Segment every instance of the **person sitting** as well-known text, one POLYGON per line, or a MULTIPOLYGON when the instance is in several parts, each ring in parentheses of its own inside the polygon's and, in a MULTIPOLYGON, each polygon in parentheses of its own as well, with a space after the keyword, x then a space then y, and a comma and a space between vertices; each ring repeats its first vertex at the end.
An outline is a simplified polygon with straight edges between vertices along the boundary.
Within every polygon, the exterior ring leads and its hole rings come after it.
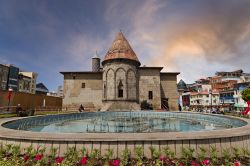
POLYGON ((79 108, 79 112, 83 112, 84 110, 84 108, 82 104, 81 104, 79 108))
POLYGON ((24 111, 19 103, 16 108, 16 112, 17 116, 24 117, 22 116, 27 116, 27 112, 26 114, 25 109, 24 111))

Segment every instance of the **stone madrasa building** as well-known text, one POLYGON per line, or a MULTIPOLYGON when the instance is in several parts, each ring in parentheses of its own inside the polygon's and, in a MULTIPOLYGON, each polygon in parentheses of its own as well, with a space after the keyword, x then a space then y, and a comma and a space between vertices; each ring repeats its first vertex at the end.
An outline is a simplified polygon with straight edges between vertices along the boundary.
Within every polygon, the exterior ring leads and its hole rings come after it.
POLYGON ((178 72, 160 72, 164 67, 140 67, 141 64, 132 48, 122 33, 123 32, 119 32, 105 56, 101 67, 99 58, 97 57, 92 58, 92 71, 66 72, 61 72, 64 76, 64 91, 63 106, 77 108, 82 104, 86 109, 103 110, 101 111, 110 110, 140 110, 140 103, 145 100, 152 105, 154 109, 168 109, 172 111, 178 110, 177 79, 178 72))

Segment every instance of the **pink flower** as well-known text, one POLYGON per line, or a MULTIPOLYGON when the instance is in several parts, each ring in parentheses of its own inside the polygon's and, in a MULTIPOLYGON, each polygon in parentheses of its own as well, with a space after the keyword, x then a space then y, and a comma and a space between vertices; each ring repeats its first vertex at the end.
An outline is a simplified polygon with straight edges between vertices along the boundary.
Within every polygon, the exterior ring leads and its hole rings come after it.
POLYGON ((56 164, 61 164, 64 159, 63 157, 56 157, 55 160, 56 164))
POLYGON ((160 161, 165 161, 166 159, 166 157, 162 156, 160 157, 160 161))
POLYGON ((206 159, 204 160, 203 160, 202 164, 205 166, 209 166, 210 162, 210 161, 206 159))
POLYGON ((42 159, 43 158, 43 154, 38 154, 35 156, 35 160, 38 161, 42 159))
POLYGON ((180 166, 184 166, 181 162, 179 165, 180 166))
POLYGON ((120 160, 116 159, 117 160, 113 160, 113 166, 119 166, 120 164, 120 160))
POLYGON ((240 163, 237 159, 234 164, 234 166, 240 166, 240 163))
POLYGON ((23 157, 25 162, 27 162, 28 161, 30 157, 28 155, 24 155, 23 157))
POLYGON ((86 165, 87 161, 87 157, 82 157, 82 160, 81 158, 80 162, 82 165, 86 165))
POLYGON ((192 161, 191 164, 191 166, 199 166, 199 164, 194 161, 192 161))

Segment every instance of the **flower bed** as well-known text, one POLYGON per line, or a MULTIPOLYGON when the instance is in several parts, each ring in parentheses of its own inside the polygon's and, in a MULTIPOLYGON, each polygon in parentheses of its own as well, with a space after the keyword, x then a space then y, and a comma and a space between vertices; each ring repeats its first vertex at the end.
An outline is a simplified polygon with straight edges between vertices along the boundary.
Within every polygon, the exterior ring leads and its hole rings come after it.
POLYGON ((218 152, 216 148, 212 147, 208 149, 201 147, 196 151, 191 148, 181 148, 181 158, 176 158, 174 152, 171 151, 170 148, 166 147, 160 150, 152 146, 149 149, 151 153, 151 158, 145 158, 143 154, 143 148, 139 146, 135 148, 134 155, 135 153, 136 158, 131 158, 129 149, 125 149, 122 154, 122 158, 114 158, 114 153, 112 149, 107 149, 107 153, 101 156, 99 150, 94 149, 89 153, 84 147, 78 152, 75 147, 68 148, 66 153, 62 156, 57 156, 58 148, 51 148, 49 155, 45 155, 46 148, 41 146, 36 149, 33 149, 32 146, 26 148, 22 154, 21 151, 20 146, 9 144, 1 147, 0 152, 0 166, 53 166, 57 165, 70 166, 112 166, 250 166, 250 149, 237 149, 239 148, 225 149, 223 151, 223 157, 219 158, 217 157, 218 152))

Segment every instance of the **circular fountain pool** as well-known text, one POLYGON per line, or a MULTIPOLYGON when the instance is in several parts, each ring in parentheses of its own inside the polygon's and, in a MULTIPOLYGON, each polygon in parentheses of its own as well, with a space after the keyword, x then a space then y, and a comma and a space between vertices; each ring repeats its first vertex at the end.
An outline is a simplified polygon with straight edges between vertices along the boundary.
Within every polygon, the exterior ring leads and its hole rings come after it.
POLYGON ((53 115, 44 116, 27 118, 9 122, 3 125, 4 127, 18 130, 22 130, 40 132, 65 133, 141 133, 164 132, 180 132, 201 131, 205 131, 225 129, 243 126, 247 124, 245 121, 240 120, 222 116, 209 115, 199 114, 177 113, 169 112, 98 112, 94 113, 77 113, 73 114, 53 115))
POLYGON ((83 113, 64 114, 41 116, 22 118, 0 119, 0 145, 11 144, 15 144, 20 145, 21 149, 24 149, 31 145, 35 148, 42 146, 46 146, 48 150, 52 147, 59 148, 58 155, 63 155, 69 147, 76 147, 78 150, 84 147, 90 152, 94 149, 100 150, 101 154, 105 154, 108 149, 112 149, 116 152, 114 157, 121 157, 123 149, 128 148, 131 152, 131 156, 135 155, 133 152, 137 146, 143 146, 145 157, 152 157, 149 149, 152 145, 156 148, 163 148, 167 146, 178 156, 181 156, 181 147, 191 147, 197 150, 202 146, 208 149, 212 146, 216 147, 219 153, 217 154, 222 154, 223 150, 231 147, 246 148, 250 148, 250 119, 237 118, 228 116, 207 114, 180 112, 160 112, 138 111, 136 112, 99 112, 93 113, 89 112, 83 113))

